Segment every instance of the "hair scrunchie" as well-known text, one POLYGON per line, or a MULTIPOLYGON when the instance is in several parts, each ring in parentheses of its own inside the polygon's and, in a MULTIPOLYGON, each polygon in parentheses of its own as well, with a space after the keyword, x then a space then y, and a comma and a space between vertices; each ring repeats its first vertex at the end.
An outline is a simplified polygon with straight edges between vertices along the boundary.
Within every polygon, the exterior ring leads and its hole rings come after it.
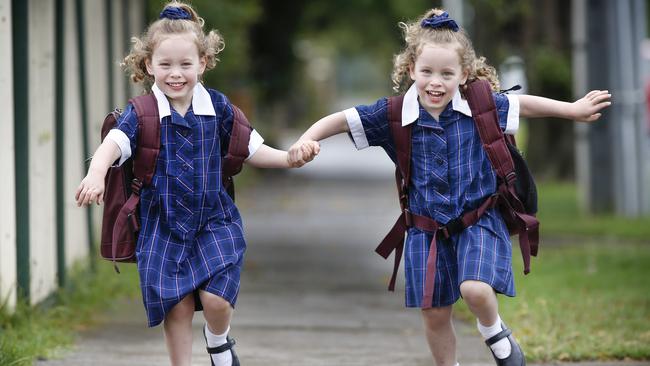
POLYGON ((167 19, 176 20, 180 19, 187 20, 191 20, 192 18, 191 14, 183 8, 179 7, 171 6, 167 6, 169 7, 164 8, 160 14, 159 19, 163 19, 163 18, 167 19))
POLYGON ((439 15, 434 15, 431 17, 422 20, 421 25, 424 28, 430 28, 434 29, 443 28, 447 28, 455 32, 459 31, 459 26, 453 19, 449 18, 449 15, 446 11, 439 15))

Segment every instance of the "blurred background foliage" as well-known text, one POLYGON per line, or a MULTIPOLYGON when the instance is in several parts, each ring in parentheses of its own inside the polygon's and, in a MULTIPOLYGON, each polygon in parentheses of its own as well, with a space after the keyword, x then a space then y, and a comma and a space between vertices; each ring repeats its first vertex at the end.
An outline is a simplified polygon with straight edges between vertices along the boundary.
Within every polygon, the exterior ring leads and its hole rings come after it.
MULTIPOLYGON (((223 92, 242 108, 272 146, 287 129, 302 130, 324 115, 362 103, 368 103, 392 93, 390 78, 393 57, 403 45, 398 22, 413 20, 432 7, 442 7, 442 1, 404 0, 261 1, 257 0, 226 1, 222 0, 195 0, 190 2, 206 21, 206 29, 218 29, 225 39, 227 46, 220 56, 221 62, 205 76, 206 84, 223 92)), ((525 62, 527 93, 565 100, 573 100, 571 68, 570 3, 559 0, 466 0, 463 24, 470 33, 478 54, 484 55, 497 68, 508 56, 520 56, 525 62)), ((572 179, 574 175, 573 123, 551 119, 546 121, 536 120, 526 126, 526 141, 521 141, 532 169, 538 178, 572 179)), ((166 1, 149 0, 148 7, 151 19, 155 19, 166 1)))

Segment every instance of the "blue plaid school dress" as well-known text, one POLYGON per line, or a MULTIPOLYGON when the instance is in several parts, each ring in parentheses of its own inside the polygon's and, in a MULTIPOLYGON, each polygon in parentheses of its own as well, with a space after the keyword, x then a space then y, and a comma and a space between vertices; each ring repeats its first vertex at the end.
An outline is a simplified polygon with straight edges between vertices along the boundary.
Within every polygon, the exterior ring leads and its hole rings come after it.
MULTIPOLYGON (((402 125, 415 123, 412 128, 411 179, 409 190, 409 208, 412 213, 429 217, 444 224, 468 211, 474 210, 488 197, 496 191, 496 176, 484 151, 468 105, 458 92, 436 121, 417 101, 417 91, 414 84, 405 95, 402 113, 402 125)), ((476 280, 489 284, 496 292, 511 296, 516 295, 511 266, 512 251, 508 231, 500 214, 496 209, 490 209, 472 226, 446 240, 438 237, 436 268, 432 306, 437 307, 450 305, 456 302, 460 296, 460 283, 466 280, 476 280)), ((369 146, 381 146, 395 163, 396 154, 388 120, 387 98, 382 98, 373 105, 359 106, 344 111, 350 128, 350 133, 357 148, 362 149, 369 146)), ((415 227, 409 227, 404 252, 405 290, 406 307, 422 307, 428 256, 432 235, 415 227)), ((518 125, 518 100, 503 94, 494 93, 500 126, 508 133, 514 133, 518 125)))
MULTIPOLYGON (((221 170, 221 156, 227 148, 233 121, 233 112, 230 103, 224 95, 214 90, 207 90, 198 83, 191 105, 184 117, 172 109, 162 92, 154 86, 161 119, 161 147, 152 184, 142 189, 140 202, 141 226, 136 253, 142 293, 149 326, 159 325, 171 308, 186 296, 201 289, 222 297, 234 306, 238 295, 241 269, 246 246, 240 214, 222 185, 221 170)), ((133 107, 128 105, 116 126, 129 138, 131 151, 135 151, 137 120, 133 107)))

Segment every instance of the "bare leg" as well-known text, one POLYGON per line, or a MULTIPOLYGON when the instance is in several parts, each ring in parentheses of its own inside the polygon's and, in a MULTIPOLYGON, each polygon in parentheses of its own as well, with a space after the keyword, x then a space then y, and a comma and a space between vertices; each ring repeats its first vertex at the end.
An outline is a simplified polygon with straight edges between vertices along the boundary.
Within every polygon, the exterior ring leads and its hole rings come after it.
POLYGON ((163 325, 166 343, 171 363, 172 366, 191 366, 192 344, 192 320, 194 312, 194 299, 192 294, 190 294, 172 308, 170 312, 165 317, 163 325))
MULTIPOLYGON (((465 301, 472 312, 478 319, 478 328, 485 340, 501 332, 501 326, 498 313, 498 303, 494 291, 490 285, 479 281, 469 280, 461 283, 460 288, 462 294, 465 301)), ((502 339, 490 346, 495 356, 500 359, 504 359, 510 355, 512 348, 509 339, 502 339)))
POLYGON ((497 321, 498 311, 498 304, 496 296, 491 286, 483 282, 471 280, 468 280, 461 283, 460 288, 461 293, 470 310, 478 319, 481 324, 485 326, 489 326, 493 324, 497 321))
MULTIPOLYGON (((205 291, 200 291, 200 296, 204 311, 204 316, 207 322, 205 331, 204 329, 207 344, 210 348, 222 346, 227 343, 227 336, 229 332, 229 326, 233 311, 229 302, 218 296, 205 291)), ((225 366, 240 365, 237 361, 233 349, 218 353, 210 354, 212 365, 221 366, 225 366)))
POLYGON ((451 317, 452 313, 452 306, 424 309, 422 313, 427 341, 433 357, 437 366, 454 366, 456 363, 456 339, 451 317))
POLYGON ((222 334, 227 330, 231 320, 233 309, 229 302, 224 299, 223 298, 208 292, 201 290, 199 294, 204 310, 204 315, 210 331, 215 334, 222 334))

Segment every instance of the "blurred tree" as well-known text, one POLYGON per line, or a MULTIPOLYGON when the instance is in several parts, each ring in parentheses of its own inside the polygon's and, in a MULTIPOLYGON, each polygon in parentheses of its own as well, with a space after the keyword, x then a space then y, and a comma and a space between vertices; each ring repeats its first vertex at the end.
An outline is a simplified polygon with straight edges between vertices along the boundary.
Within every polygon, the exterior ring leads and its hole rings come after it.
MULTIPOLYGON (((306 44, 311 44, 318 50, 324 50, 326 57, 332 60, 366 57, 385 72, 382 80, 368 80, 366 84, 379 83, 385 86, 385 94, 390 94, 390 73, 393 55, 401 48, 401 34, 396 22, 416 17, 433 4, 429 1, 389 0, 361 0, 352 2, 344 0, 306 2, 297 0, 277 1, 243 0, 236 2, 228 2, 221 0, 195 0, 190 2, 206 22, 205 29, 218 29, 225 39, 226 47, 215 70, 205 74, 205 84, 223 91, 250 114, 254 111, 260 116, 264 126, 258 126, 272 141, 275 130, 307 123, 315 116, 305 114, 305 110, 317 110, 316 116, 323 113, 324 101, 309 85, 306 64, 311 60, 306 60, 300 48, 306 44)), ((148 5, 150 20, 157 19, 160 9, 169 1, 159 0, 149 0, 148 5)), ((331 77, 335 77, 338 70, 333 70, 331 77)), ((313 58, 319 55, 309 54, 313 58)))
POLYGON ((387 0, 374 1, 370 0, 347 1, 342 0, 305 2, 297 0, 267 1, 263 3, 263 16, 258 18, 250 32, 252 55, 252 74, 258 87, 258 112, 264 116, 264 122, 273 124, 275 130, 307 124, 326 113, 334 89, 322 90, 334 83, 339 70, 335 69, 326 75, 314 75, 314 73, 327 73, 328 65, 336 68, 340 58, 360 56, 370 58, 384 70, 385 95, 390 93, 390 68, 393 54, 399 51, 400 34, 396 22, 418 15, 431 3, 427 1, 387 0), (312 85, 313 79, 321 80, 316 85, 312 85))
POLYGON ((288 0, 284 1, 263 1, 263 17, 258 18, 249 31, 251 45, 252 75, 259 89, 258 96, 266 102, 273 102, 285 98, 293 84, 293 76, 297 60, 293 49, 300 21, 306 2, 299 0, 288 0))
MULTIPOLYGON (((218 89, 228 95, 230 99, 248 113, 252 113, 252 88, 250 75, 251 69, 251 52, 248 37, 248 30, 257 19, 262 16, 261 0, 240 0, 236 2, 221 0, 194 0, 189 2, 197 12, 205 21, 204 30, 216 29, 224 38, 226 47, 219 56, 220 60, 215 68, 205 74, 204 79, 205 84, 212 88, 218 89)), ((150 21, 157 19, 161 10, 169 1, 157 0, 149 0, 148 5, 148 13, 150 21)))
MULTIPOLYGON (((497 66, 507 56, 513 54, 521 55, 526 62, 529 88, 528 93, 568 101, 572 99, 572 81, 570 55, 571 51, 570 23, 570 6, 563 0, 496 0, 490 1, 470 0, 474 16, 469 27, 477 52, 486 56, 491 64, 497 66)), ((546 178, 568 179, 574 177, 573 125, 564 120, 548 118, 531 121, 528 126, 526 158, 536 175, 546 178)), ((502 87, 509 88, 510 84, 502 87)))
POLYGON ((263 16, 258 18, 251 26, 247 33, 251 47, 249 56, 252 60, 251 76, 255 83, 256 109, 257 113, 261 118, 262 126, 256 125, 267 139, 273 141, 277 132, 292 123, 292 101, 287 98, 294 84, 294 76, 297 60, 293 50, 300 19, 302 15, 304 6, 308 3, 298 0, 288 0, 284 1, 264 1, 262 6, 263 16))
MULTIPOLYGON (((573 98, 571 64, 570 7, 565 1, 557 0, 544 1, 540 0, 532 0, 532 6, 537 11, 528 13, 526 24, 533 29, 526 32, 532 38, 532 42, 527 42, 525 56, 529 63, 530 93, 562 100, 569 101, 573 98)), ((564 120, 548 118, 533 122, 529 124, 529 140, 527 156, 528 160, 537 173, 549 178, 562 179, 573 179, 575 174, 574 163, 574 125, 564 120)))
MULTIPOLYGON (((205 75, 206 84, 222 91, 261 123, 256 125, 270 141, 279 129, 304 125, 330 111, 334 98, 355 92, 340 88, 371 90, 374 97, 391 94, 390 74, 392 67, 392 58, 403 46, 398 22, 412 20, 431 7, 441 7, 441 1, 409 0, 339 0, 306 2, 297 0, 276 1, 242 0, 235 2, 220 0, 193 0, 192 4, 206 21, 206 29, 218 29, 225 39, 226 48, 216 69, 205 75), (372 80, 364 80, 369 75, 374 75, 372 80)), ((469 30, 478 53, 487 57, 490 64, 497 66, 509 55, 521 55, 526 62, 530 93, 558 99, 571 100, 570 41, 569 32, 570 8, 563 0, 466 0, 465 27, 469 30)), ((550 120, 530 122, 526 155, 536 175, 555 178, 571 178, 573 174, 573 127, 570 122, 550 120)), ((166 1, 149 0, 150 18, 155 19, 166 1)))

